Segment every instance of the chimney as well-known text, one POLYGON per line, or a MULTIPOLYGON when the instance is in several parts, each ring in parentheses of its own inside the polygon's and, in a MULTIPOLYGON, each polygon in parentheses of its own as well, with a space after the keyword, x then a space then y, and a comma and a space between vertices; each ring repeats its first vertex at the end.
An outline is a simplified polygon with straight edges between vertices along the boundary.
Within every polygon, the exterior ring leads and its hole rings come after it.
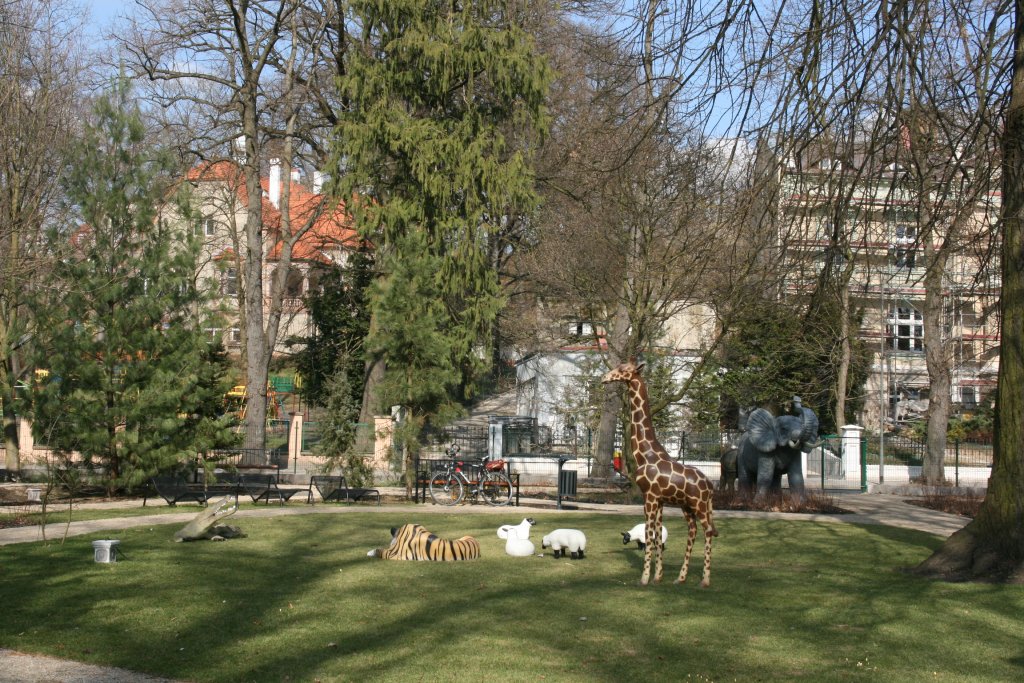
POLYGON ((268 199, 275 208, 279 208, 281 194, 282 174, 281 164, 279 158, 272 158, 270 161, 270 166, 268 194, 268 199))
POLYGON ((232 156, 235 161, 239 163, 244 163, 246 159, 246 139, 244 135, 239 135, 232 141, 232 156))
POLYGON ((323 187, 325 179, 325 174, 320 171, 313 171, 313 181, 312 188, 313 194, 317 195, 321 194, 323 187))

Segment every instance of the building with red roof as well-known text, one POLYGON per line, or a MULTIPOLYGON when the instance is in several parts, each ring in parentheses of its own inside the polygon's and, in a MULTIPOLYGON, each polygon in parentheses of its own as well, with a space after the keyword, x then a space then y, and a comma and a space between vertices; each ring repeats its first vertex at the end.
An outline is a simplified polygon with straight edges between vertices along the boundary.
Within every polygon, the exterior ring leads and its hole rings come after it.
MULTIPOLYGON (((334 202, 322 192, 323 176, 318 173, 307 179, 296 169, 284 180, 281 165, 275 158, 271 163, 268 175, 260 179, 264 243, 262 276, 265 317, 269 314, 272 300, 271 290, 288 244, 291 248, 289 269, 283 292, 281 325, 276 352, 284 352, 284 342, 290 338, 309 335, 311 323, 303 298, 318 288, 320 278, 330 265, 343 265, 360 242, 343 202, 334 202)), ((187 172, 185 180, 191 184, 197 214, 194 229, 203 242, 199 279, 210 284, 219 296, 219 302, 227 321, 226 329, 210 329, 211 334, 221 334, 228 351, 239 352, 242 336, 239 321, 240 294, 244 291, 246 238, 245 229, 249 196, 242 167, 232 159, 201 163, 187 172)))

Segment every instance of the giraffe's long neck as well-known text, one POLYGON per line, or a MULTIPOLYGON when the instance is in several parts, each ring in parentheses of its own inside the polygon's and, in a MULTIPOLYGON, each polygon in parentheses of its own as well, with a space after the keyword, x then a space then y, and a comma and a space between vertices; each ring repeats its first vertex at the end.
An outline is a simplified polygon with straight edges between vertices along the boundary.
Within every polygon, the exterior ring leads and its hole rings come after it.
POLYGON ((631 420, 631 445, 633 454, 639 466, 658 460, 662 449, 656 437, 651 418, 649 401, 645 384, 640 378, 633 378, 628 384, 630 400, 631 420))

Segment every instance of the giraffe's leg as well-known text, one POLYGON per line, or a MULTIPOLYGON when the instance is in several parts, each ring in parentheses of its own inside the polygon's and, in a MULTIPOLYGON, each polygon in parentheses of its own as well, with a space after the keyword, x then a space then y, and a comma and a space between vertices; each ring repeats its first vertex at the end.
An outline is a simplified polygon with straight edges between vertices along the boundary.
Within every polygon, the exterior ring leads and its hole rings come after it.
POLYGON ((702 506, 703 513, 701 517, 701 522, 704 535, 704 566, 701 587, 708 587, 710 584, 712 541, 714 536, 718 533, 714 526, 712 518, 711 504, 709 499, 706 507, 702 506))
POLYGON ((654 554, 655 560, 655 566, 654 583, 660 583, 663 577, 664 559, 663 545, 661 543, 661 532, 663 521, 663 508, 659 501, 656 507, 654 518, 656 522, 646 529, 648 545, 653 544, 655 548, 654 554))
POLYGON ((688 567, 696 535, 697 525, 694 514, 684 507, 683 512, 688 525, 688 535, 683 564, 678 578, 676 583, 682 583, 686 581, 688 571, 688 567))
POLYGON ((644 560, 640 585, 644 586, 648 585, 650 579, 652 555, 654 550, 653 536, 654 518, 658 507, 653 496, 645 496, 644 510, 645 516, 645 535, 644 560))

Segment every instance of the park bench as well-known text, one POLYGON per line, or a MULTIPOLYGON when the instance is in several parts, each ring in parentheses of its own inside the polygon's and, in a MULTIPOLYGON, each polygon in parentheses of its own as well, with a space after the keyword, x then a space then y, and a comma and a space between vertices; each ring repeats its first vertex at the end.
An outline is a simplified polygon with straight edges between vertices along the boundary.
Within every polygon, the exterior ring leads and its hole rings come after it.
POLYGON ((282 505, 295 495, 306 490, 297 488, 280 488, 274 475, 264 474, 240 473, 237 477, 238 487, 252 498, 253 502, 265 501, 268 505, 271 500, 276 500, 282 505))
POLYGON ((160 496, 171 506, 175 506, 179 502, 195 502, 205 506, 211 498, 222 496, 234 496, 237 505, 237 484, 229 478, 222 479, 217 482, 206 485, 199 483, 189 483, 184 475, 158 475, 150 478, 150 488, 144 492, 143 501, 144 507, 149 497, 160 496))
POLYGON ((146 502, 153 492, 166 501, 169 506, 175 506, 179 502, 195 502, 205 506, 209 497, 208 491, 188 483, 184 476, 178 475, 157 475, 150 479, 152 490, 145 493, 143 503, 145 507, 146 502))
POLYGON ((314 488, 324 502, 353 502, 375 496, 379 507, 380 503, 380 494, 377 489, 365 488, 348 488, 344 475, 312 475, 308 492, 308 502, 312 504, 314 488))

